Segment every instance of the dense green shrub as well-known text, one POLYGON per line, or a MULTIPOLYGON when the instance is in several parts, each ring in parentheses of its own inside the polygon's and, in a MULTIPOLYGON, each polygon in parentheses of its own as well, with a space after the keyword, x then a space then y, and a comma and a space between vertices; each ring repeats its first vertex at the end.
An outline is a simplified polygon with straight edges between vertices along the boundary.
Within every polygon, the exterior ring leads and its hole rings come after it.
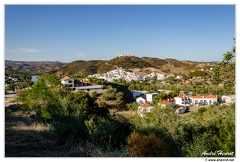
POLYGON ((198 109, 198 113, 201 115, 205 112, 207 111, 206 107, 202 107, 198 109))
POLYGON ((112 116, 108 119, 104 118, 96 120, 91 119, 87 121, 85 121, 87 128, 90 140, 95 144, 101 147, 107 148, 110 149, 120 148, 121 146, 126 144, 126 138, 130 135, 131 131, 131 126, 132 126, 127 119, 121 116, 117 115, 113 116, 112 116))

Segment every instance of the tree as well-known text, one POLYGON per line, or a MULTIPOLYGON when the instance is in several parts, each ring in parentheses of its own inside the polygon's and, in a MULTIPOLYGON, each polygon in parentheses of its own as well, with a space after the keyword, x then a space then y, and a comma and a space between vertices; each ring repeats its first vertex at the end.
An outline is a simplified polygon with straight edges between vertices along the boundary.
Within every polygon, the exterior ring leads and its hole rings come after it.
MULTIPOLYGON (((224 88, 227 89, 228 89, 229 92, 234 92, 235 84, 235 50, 235 46, 232 47, 234 48, 230 51, 228 51, 224 54, 223 55, 223 60, 213 69, 212 78, 218 83, 220 82, 224 84, 224 88)), ((234 42, 235 44, 235 40, 234 38, 234 42)))
POLYGON ((226 52, 223 56, 225 56, 223 58, 223 62, 228 64, 229 63, 233 61, 231 60, 235 57, 234 56, 233 52, 228 52, 230 51, 226 52))

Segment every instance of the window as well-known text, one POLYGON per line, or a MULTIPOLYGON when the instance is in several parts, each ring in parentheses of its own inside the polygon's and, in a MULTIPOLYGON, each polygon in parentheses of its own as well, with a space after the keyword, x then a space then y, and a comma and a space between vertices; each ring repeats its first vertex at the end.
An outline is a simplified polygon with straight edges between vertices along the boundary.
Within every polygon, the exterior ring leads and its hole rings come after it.
POLYGON ((204 100, 204 105, 208 105, 208 104, 207 100, 204 100))
POLYGON ((195 100, 195 105, 199 104, 198 103, 198 100, 195 100))

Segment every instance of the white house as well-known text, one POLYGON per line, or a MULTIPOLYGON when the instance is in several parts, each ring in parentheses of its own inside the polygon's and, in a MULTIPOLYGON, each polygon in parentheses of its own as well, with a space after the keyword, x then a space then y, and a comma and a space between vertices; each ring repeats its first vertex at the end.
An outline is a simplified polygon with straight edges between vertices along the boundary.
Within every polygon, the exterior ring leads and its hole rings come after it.
POLYGON ((61 79, 61 83, 64 85, 68 85, 72 90, 74 87, 74 79, 71 78, 67 76, 66 76, 61 79))
POLYGON ((74 81, 75 80, 67 76, 65 76, 65 77, 61 79, 61 83, 64 85, 66 85, 70 87, 72 91, 77 90, 87 91, 94 90, 99 90, 103 89, 103 86, 101 85, 89 85, 89 83, 84 82, 76 80, 74 81))
POLYGON ((181 93, 176 97, 174 97, 175 103, 176 105, 180 105, 189 104, 189 99, 187 95, 183 93, 181 93))
POLYGON ((146 94, 146 98, 147 102, 151 102, 149 103, 153 102, 153 98, 159 94, 157 93, 148 93, 150 94, 146 94))
POLYGON ((217 96, 212 95, 208 95, 206 96, 191 96, 190 98, 192 101, 193 105, 199 106, 198 105, 200 104, 198 103, 203 103, 205 105, 210 105, 214 103, 215 102, 217 102, 217 96))
POLYGON ((152 111, 150 110, 154 107, 147 103, 143 103, 145 104, 141 104, 138 108, 137 112, 139 116, 144 117, 144 113, 148 113, 152 111))
POLYGON ((222 97, 222 101, 225 103, 235 103, 235 95, 223 95, 222 97))

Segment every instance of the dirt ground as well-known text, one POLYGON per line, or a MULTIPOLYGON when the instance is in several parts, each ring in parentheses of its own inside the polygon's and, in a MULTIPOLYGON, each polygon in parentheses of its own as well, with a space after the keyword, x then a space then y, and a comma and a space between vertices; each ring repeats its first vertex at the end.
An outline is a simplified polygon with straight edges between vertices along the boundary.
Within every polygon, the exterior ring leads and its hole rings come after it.
POLYGON ((46 131, 50 128, 48 126, 37 122, 32 112, 23 111, 19 109, 19 105, 17 103, 11 102, 14 99, 15 95, 6 95, 5 98, 5 157, 55 157, 64 156, 64 150, 54 145, 51 138, 50 140, 46 135, 46 131))

